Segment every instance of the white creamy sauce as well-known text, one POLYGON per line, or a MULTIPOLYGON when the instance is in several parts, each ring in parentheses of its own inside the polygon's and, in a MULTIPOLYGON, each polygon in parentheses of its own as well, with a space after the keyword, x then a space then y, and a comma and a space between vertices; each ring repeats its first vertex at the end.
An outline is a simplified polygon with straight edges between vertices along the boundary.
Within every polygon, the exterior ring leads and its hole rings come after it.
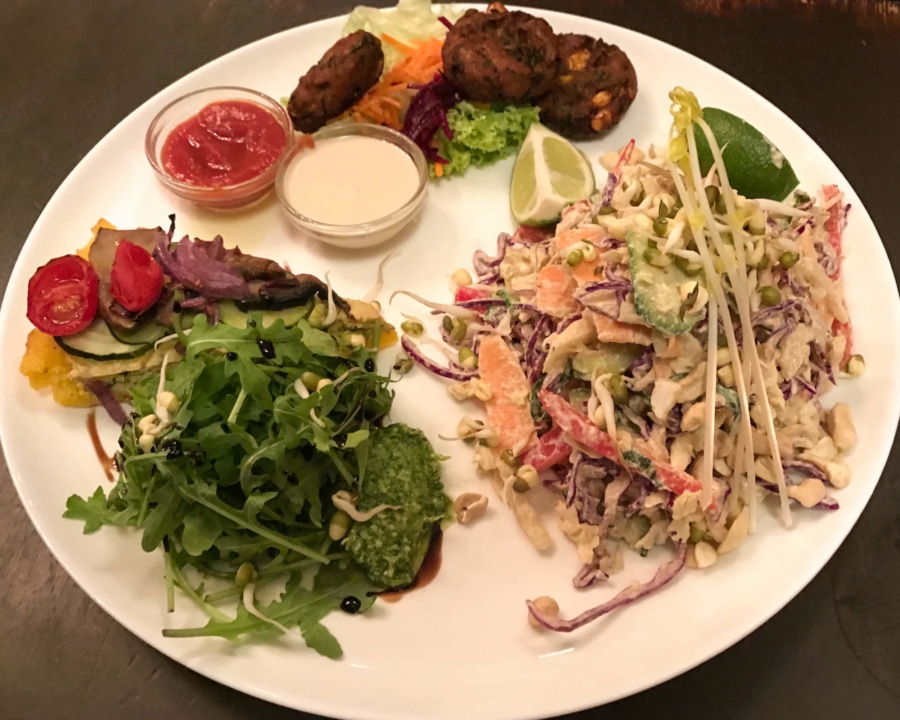
POLYGON ((311 150, 299 153, 285 173, 283 191, 291 204, 300 214, 319 222, 338 225, 350 225, 375 220, 386 216, 403 206, 416 192, 419 182, 417 170, 411 158, 401 149, 385 141, 365 136, 347 136, 326 139, 319 142, 311 150))

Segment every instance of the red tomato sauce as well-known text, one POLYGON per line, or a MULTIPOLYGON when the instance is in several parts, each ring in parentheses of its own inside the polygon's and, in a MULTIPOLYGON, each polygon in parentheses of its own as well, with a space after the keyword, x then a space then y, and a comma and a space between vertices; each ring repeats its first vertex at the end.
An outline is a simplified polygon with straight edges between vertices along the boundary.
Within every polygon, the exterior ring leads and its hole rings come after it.
POLYGON ((161 164, 173 178, 192 185, 207 187, 221 187, 239 184, 257 177, 274 164, 286 145, 285 133, 277 118, 269 111, 251 102, 232 100, 210 103, 194 116, 176 127, 165 140, 161 153, 161 164))

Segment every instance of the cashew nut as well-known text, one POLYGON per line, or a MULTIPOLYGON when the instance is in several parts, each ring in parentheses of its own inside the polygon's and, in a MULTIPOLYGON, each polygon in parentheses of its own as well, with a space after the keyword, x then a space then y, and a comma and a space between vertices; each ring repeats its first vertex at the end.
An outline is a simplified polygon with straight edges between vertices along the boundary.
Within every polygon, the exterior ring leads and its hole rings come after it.
POLYGON ((454 509, 457 521, 461 524, 468 524, 484 514, 488 505, 488 498, 482 494, 469 492, 464 493, 457 497, 454 503, 454 509))
POLYGON ((722 385, 726 387, 735 387, 736 381, 733 366, 731 363, 721 366, 717 371, 717 378, 722 385))
POLYGON ((692 432, 700 428, 704 424, 706 401, 701 401, 693 404, 684 414, 681 421, 681 430, 684 432, 692 432))
POLYGON ((801 459, 805 459, 814 462, 817 460, 830 461, 835 461, 838 457, 838 449, 832 437, 824 434, 818 441, 815 446, 804 452, 800 456, 801 459))
POLYGON ((788 486, 787 490, 789 497, 795 499, 804 507, 809 508, 813 507, 825 498, 826 492, 824 484, 820 479, 812 477, 807 477, 800 484, 788 486))
POLYGON ((677 382, 664 378, 660 378, 654 384, 653 390, 651 392, 651 408, 656 417, 662 419, 666 418, 677 402, 677 395, 679 386, 677 382))
POLYGON ((690 438, 681 435, 677 435, 672 443, 670 451, 670 462, 672 466, 681 471, 686 470, 692 460, 693 454, 693 446, 690 438))
POLYGON ((750 517, 748 509, 745 507, 733 522, 724 539, 719 546, 717 551, 720 555, 725 554, 734 550, 745 540, 749 533, 750 525, 750 517))
POLYGON ((840 401, 832 409, 827 418, 829 435, 831 435, 838 450, 844 451, 849 449, 856 443, 857 435, 853 424, 849 405, 840 401))
POLYGON ((835 488, 842 489, 848 485, 851 479, 850 471, 848 466, 842 462, 834 461, 826 461, 816 457, 802 454, 801 459, 807 460, 821 469, 826 475, 830 484, 835 488))

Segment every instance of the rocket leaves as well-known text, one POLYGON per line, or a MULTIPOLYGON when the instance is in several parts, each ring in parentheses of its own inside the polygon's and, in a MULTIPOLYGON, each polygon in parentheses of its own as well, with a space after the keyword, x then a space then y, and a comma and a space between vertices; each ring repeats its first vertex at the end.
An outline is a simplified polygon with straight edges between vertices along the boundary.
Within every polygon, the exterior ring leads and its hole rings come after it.
POLYGON ((327 532, 336 509, 330 498, 340 490, 356 495, 365 472, 366 450, 371 433, 377 433, 394 400, 389 379, 371 369, 373 352, 345 343, 336 335, 311 327, 305 319, 289 327, 280 319, 266 326, 251 315, 247 327, 237 328, 221 323, 210 325, 202 314, 195 316, 190 328, 179 333, 184 355, 168 365, 164 387, 178 399, 156 422, 149 445, 141 419, 158 413, 159 377, 148 376, 132 390, 133 418, 123 428, 118 456, 119 480, 108 495, 100 487, 89 497, 70 496, 64 516, 83 521, 86 534, 108 525, 140 529, 142 548, 148 552, 163 550, 169 586, 177 586, 211 617, 202 628, 165 630, 166 637, 215 636, 236 640, 249 636, 264 638, 282 631, 275 625, 298 629, 309 647, 330 658, 340 657, 340 644, 320 621, 351 595, 367 610, 379 588, 327 532), (285 586, 278 599, 267 605, 256 605, 253 593, 247 594, 248 576, 254 589, 277 581, 285 586), (241 597, 235 613, 218 609, 219 601, 241 597), (309 391, 310 377, 324 381, 309 391), (193 577, 203 578, 199 590, 193 577))

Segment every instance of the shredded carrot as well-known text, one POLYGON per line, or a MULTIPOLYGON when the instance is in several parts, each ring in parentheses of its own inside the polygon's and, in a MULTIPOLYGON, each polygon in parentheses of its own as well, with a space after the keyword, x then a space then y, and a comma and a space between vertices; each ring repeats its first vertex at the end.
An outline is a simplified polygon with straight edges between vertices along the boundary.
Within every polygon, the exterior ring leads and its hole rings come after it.
POLYGON ((412 84, 423 84, 431 81, 436 73, 442 69, 441 51, 444 39, 432 38, 407 44, 401 42, 387 34, 382 34, 380 38, 405 56, 391 68, 374 87, 369 90, 348 112, 349 117, 357 122, 371 122, 388 126, 399 130, 402 126, 402 117, 412 95, 408 86, 412 84))
POLYGON ((443 163, 439 162, 436 162, 433 164, 435 176, 439 178, 443 176, 443 163))
POLYGON ((411 56, 414 52, 414 48, 409 45, 403 43, 387 33, 383 33, 381 36, 381 40, 392 46, 400 52, 407 56, 411 56))

